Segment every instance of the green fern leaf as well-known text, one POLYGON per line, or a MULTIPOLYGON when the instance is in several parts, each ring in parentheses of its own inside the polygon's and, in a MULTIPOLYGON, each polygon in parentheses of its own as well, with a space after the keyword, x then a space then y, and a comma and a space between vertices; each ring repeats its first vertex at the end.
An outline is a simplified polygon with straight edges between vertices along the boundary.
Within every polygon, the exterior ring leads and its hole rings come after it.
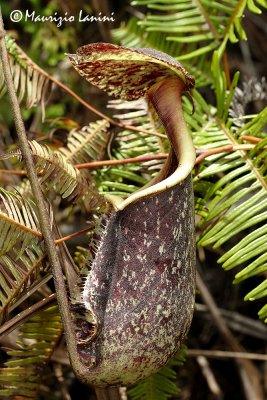
POLYGON ((21 296, 27 292, 34 282, 38 282, 37 277, 41 269, 43 269, 43 262, 45 254, 44 249, 43 242, 39 241, 36 245, 31 241, 31 246, 27 247, 22 254, 18 244, 10 251, 0 257, 0 318, 1 322, 6 319, 9 313, 10 309, 21 296))
POLYGON ((0 229, 1 233, 0 242, 0 320, 2 321, 8 315, 9 309, 19 297, 25 293, 33 282, 42 266, 42 262, 44 257, 44 248, 42 234, 40 231, 36 205, 31 199, 28 186, 23 184, 25 190, 19 186, 17 191, 15 188, 13 192, 9 192, 4 189, 0 188, 0 229), (25 189, 28 192, 26 196, 25 189))
MULTIPOLYGON (((36 171, 40 176, 41 183, 45 185, 46 189, 49 191, 53 189, 63 197, 69 200, 76 201, 80 198, 85 195, 88 190, 88 184, 84 178, 80 173, 80 171, 71 164, 61 152, 57 151, 52 151, 47 145, 42 145, 35 141, 29 142, 35 164, 36 171)), ((4 159, 14 157, 21 159, 21 153, 19 149, 1 156, 1 159, 4 159)))
MULTIPOLYGON (((6 35, 6 43, 10 58, 10 63, 15 87, 19 102, 21 102, 24 98, 26 102, 26 108, 34 107, 40 104, 41 106, 43 118, 45 114, 45 104, 51 92, 51 82, 38 66, 31 60, 15 42, 15 40, 10 35, 6 35)), ((5 82, 2 69, 0 69, 0 97, 5 93, 5 82)))
MULTIPOLYGON (((266 209, 267 199, 266 138, 249 151, 237 151, 226 155, 219 154, 208 157, 202 165, 195 179, 195 183, 212 179, 205 191, 205 195, 203 201, 205 205, 205 211, 200 207, 202 219, 199 224, 200 229, 205 228, 199 239, 199 245, 204 246, 211 245, 215 247, 220 247, 234 238, 241 231, 244 237, 240 243, 234 245, 218 260, 227 271, 238 266, 242 266, 242 270, 236 274, 234 282, 236 283, 256 275, 260 275, 267 270, 266 245, 267 213, 266 209), (217 179, 214 177, 224 174, 217 179)), ((232 124, 227 114, 233 94, 233 88, 227 93, 224 84, 217 87, 217 92, 223 97, 219 100, 227 110, 222 108, 216 116, 217 110, 208 110, 207 105, 199 95, 195 96, 197 103, 195 119, 187 115, 188 122, 192 129, 196 146, 207 149, 228 144, 238 144, 240 138, 245 134, 262 137, 262 130, 267 121, 267 108, 261 112, 244 125, 238 128, 232 124)), ((245 300, 254 300, 266 296, 266 280, 246 295, 245 300)), ((218 67, 219 57, 216 61, 218 67)))
MULTIPOLYGON (((142 163, 140 167, 139 163, 135 164, 122 165, 114 167, 106 167, 98 171, 96 179, 100 182, 99 189, 100 193, 110 193, 124 197, 137 190, 145 184, 159 169, 162 163, 157 163, 157 167, 153 168, 147 163, 142 163)), ((112 158, 118 160, 135 157, 146 154, 146 155, 159 153, 163 147, 161 139, 157 137, 145 133, 122 130, 115 138, 113 142, 112 153, 112 158)), ((109 107, 120 111, 120 114, 113 115, 126 125, 130 124, 139 128, 152 131, 154 127, 148 117, 146 103, 142 101, 125 102, 111 101, 109 107)))
POLYGON ((160 369, 160 371, 154 374, 135 386, 133 389, 128 390, 128 394, 131 400, 166 400, 178 394, 180 390, 178 388, 175 382, 176 378, 176 374, 172 367, 181 366, 185 361, 186 347, 182 346, 177 355, 164 367, 160 369))
POLYGON ((9 359, 5 364, 5 368, 0 368, 0 396, 3 398, 16 398, 18 397, 22 399, 33 400, 38 398, 39 385, 42 379, 43 371, 49 361, 56 346, 62 334, 62 326, 57 307, 55 306, 38 313, 27 322, 20 327, 20 334, 17 342, 18 350, 7 351, 9 359))
POLYGON ((71 131, 68 137, 67 146, 59 149, 59 152, 63 154, 68 162, 70 162, 73 164, 84 163, 89 162, 93 160, 101 160, 106 150, 107 145, 109 140, 109 136, 107 131, 109 127, 109 123, 105 120, 101 120, 99 121, 93 122, 79 130, 76 129, 71 131))
MULTIPOLYGON (((192 2, 191 0, 161 1, 136 0, 131 4, 136 5, 146 5, 149 9, 156 10, 157 13, 148 15, 139 22, 140 25, 145 27, 147 32, 168 32, 167 41, 185 43, 190 44, 195 43, 199 45, 187 53, 186 57, 188 58, 190 53, 193 58, 195 48, 206 49, 207 53, 211 50, 228 36, 232 42, 236 42, 237 40, 246 38, 241 22, 245 8, 248 4, 245 0, 241 2, 237 0, 230 1, 214 1, 202 0, 198 2, 192 2)), ((260 13, 261 11, 253 1, 249 1, 248 6, 251 12, 260 13)), ((180 51, 181 56, 179 60, 182 60, 184 51, 180 51)), ((261 2, 261 7, 266 7, 265 3, 261 2)))
MULTIPOLYGON (((211 84, 210 69, 210 55, 214 50, 218 49, 229 40, 234 43, 241 39, 245 39, 246 35, 242 25, 242 19, 247 6, 252 13, 260 13, 261 9, 257 6, 253 0, 232 0, 214 1, 202 0, 198 1, 186 0, 137 0, 132 2, 132 5, 146 6, 150 12, 137 18, 132 18, 127 24, 123 23, 120 27, 113 31, 113 36, 115 40, 128 47, 148 47, 163 51, 176 58, 183 63, 185 67, 195 78, 197 86, 205 86, 211 84)), ((267 7, 266 2, 259 0, 256 2, 263 8, 267 7)), ((216 84, 216 80, 212 83, 216 84)))
POLYGON ((35 204, 30 200, 23 198, 17 193, 9 192, 2 188, 0 188, 0 229, 1 233, 0 242, 0 255, 4 254, 14 247, 14 245, 20 243, 21 253, 22 255, 24 249, 31 243, 36 245, 42 235, 39 229, 39 226, 36 208, 35 204))

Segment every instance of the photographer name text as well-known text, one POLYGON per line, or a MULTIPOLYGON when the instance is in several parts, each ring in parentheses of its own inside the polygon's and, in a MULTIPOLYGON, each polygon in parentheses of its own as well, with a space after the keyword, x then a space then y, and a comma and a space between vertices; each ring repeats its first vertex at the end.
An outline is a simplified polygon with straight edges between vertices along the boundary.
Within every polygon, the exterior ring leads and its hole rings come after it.
POLYGON ((10 20, 13 22, 18 22, 23 21, 25 22, 30 21, 35 23, 46 22, 51 22, 55 23, 57 27, 61 27, 64 22, 73 22, 77 21, 82 23, 103 22, 115 22, 114 13, 113 11, 109 16, 104 15, 100 12, 96 15, 86 14, 82 9, 77 16, 69 15, 66 11, 64 16, 60 15, 56 12, 49 16, 43 15, 39 15, 34 11, 25 10, 23 13, 21 10, 13 10, 10 14, 10 20))

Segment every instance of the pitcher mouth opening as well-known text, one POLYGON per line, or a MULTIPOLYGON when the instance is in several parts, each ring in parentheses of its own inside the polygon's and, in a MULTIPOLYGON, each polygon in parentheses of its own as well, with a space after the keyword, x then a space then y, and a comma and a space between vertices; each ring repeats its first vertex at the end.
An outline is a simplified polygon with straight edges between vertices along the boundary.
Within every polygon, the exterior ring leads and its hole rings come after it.
POLYGON ((76 318, 76 333, 77 343, 80 345, 87 344, 95 337, 96 333, 96 324, 91 323, 82 318, 78 318, 77 320, 76 318))
POLYGON ((98 324, 96 316, 92 310, 88 310, 82 303, 74 303, 71 310, 73 313, 73 317, 75 321, 75 331, 78 347, 86 345, 96 337, 98 329, 98 324))

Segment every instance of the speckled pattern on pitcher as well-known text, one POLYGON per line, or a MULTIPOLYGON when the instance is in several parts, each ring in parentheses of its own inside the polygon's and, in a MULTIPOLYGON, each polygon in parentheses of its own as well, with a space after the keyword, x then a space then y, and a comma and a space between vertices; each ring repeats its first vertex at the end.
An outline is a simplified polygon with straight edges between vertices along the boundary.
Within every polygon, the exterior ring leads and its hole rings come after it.
POLYGON ((139 201, 118 212, 113 212, 107 224, 90 273, 87 278, 83 292, 83 302, 88 311, 93 311, 98 321, 98 333, 94 339, 83 348, 83 358, 94 365, 89 368, 91 383, 97 386, 114 385, 118 384, 127 385, 142 379, 156 371, 167 362, 177 350, 188 332, 193 312, 195 292, 195 255, 192 182, 190 175, 184 182, 166 191, 139 201))

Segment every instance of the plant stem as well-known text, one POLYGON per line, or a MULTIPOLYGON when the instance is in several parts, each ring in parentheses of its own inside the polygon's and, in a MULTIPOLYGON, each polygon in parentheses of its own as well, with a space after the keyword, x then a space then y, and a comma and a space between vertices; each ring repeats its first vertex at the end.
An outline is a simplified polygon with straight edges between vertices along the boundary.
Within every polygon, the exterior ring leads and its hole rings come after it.
POLYGON ((96 388, 96 392, 97 398, 99 400, 120 400, 119 388, 115 387, 112 387, 108 388, 96 388))
POLYGON ((267 355, 263 354, 253 353, 241 352, 220 350, 216 350, 194 349, 188 349, 187 352, 187 356, 191 357, 195 357, 203 355, 204 356, 208 358, 222 358, 241 359, 254 360, 263 361, 267 361, 267 355))
POLYGON ((227 84, 227 88, 229 89, 231 85, 231 81, 229 65, 228 59, 226 51, 224 51, 223 55, 222 59, 223 57, 223 64, 226 80, 227 84))
POLYGON ((97 168, 105 166, 120 165, 126 164, 129 163, 135 163, 148 161, 166 159, 168 155, 164 153, 161 153, 157 154, 147 155, 135 157, 117 160, 117 159, 112 160, 94 161, 86 163, 78 164, 74 166, 79 169, 88 168, 97 168))
POLYGON ((201 162, 206 158, 212 155, 223 153, 234 152, 234 151, 243 150, 247 150, 247 151, 251 150, 255 147, 254 145, 246 144, 234 145, 230 144, 230 145, 223 146, 212 149, 207 150, 197 149, 197 153, 199 153, 201 150, 201 154, 196 158, 195 165, 199 164, 201 162))
POLYGON ((250 142, 252 143, 256 143, 256 144, 262 141, 264 139, 256 137, 255 137, 244 135, 240 137, 241 140, 245 140, 250 142))
MULTIPOLYGON (((157 160, 166 159, 168 155, 167 153, 161 153, 157 154, 154 154, 135 157, 117 160, 118 159, 97 161, 92 161, 87 163, 75 164, 74 166, 78 169, 86 169, 101 168, 105 166, 120 165, 131 163, 136 163, 157 160)), ((223 146, 212 149, 207 150, 199 148, 196 149, 196 153, 198 154, 195 164, 196 165, 203 161, 206 158, 212 155, 237 151, 240 150, 251 150, 256 146, 248 144, 232 145, 223 146)), ((0 169, 0 173, 6 174, 10 174, 23 176, 27 176, 27 171, 23 170, 14 170, 0 169)), ((257 143, 262 140, 258 138, 253 138, 256 140, 253 142, 257 143)))
MULTIPOLYGON (((100 168, 105 166, 120 165, 130 163, 134 163, 164 159, 169 155, 166 153, 159 153, 157 154, 145 155, 141 156, 123 159, 112 159, 97 161, 92 161, 85 163, 76 164, 73 166, 79 169, 87 169, 100 168)), ((212 155, 237 151, 240 150, 244 150, 248 151, 253 149, 257 143, 261 142, 263 139, 255 137, 247 136, 242 136, 242 139, 249 141, 255 144, 241 144, 233 145, 231 144, 210 149, 206 150, 207 149, 196 148, 196 152, 198 156, 195 162, 195 166, 201 162, 206 158, 212 155)), ((7 174, 11 174, 16 175, 23 176, 27 175, 27 171, 23 170, 16 170, 0 169, 0 173, 7 174)), ((0 154, 0 161, 3 157, 0 154)), ((43 174, 40 171, 38 175, 43 174)))
POLYGON ((92 230, 93 229, 92 225, 91 227, 88 227, 79 231, 73 233, 69 235, 55 240, 54 242, 55 244, 59 244, 65 241, 70 240, 70 239, 87 232, 92 230))
POLYGON ((58 303, 65 333, 66 341, 73 368, 78 376, 85 380, 87 370, 85 366, 81 363, 77 349, 74 329, 69 306, 67 293, 59 259, 54 241, 53 233, 50 226, 50 218, 47 205, 43 196, 40 184, 35 169, 33 160, 21 114, 19 105, 15 90, 8 58, 8 55, 5 42, 5 34, 1 10, 0 11, 0 54, 3 72, 10 100, 21 151, 26 167, 28 176, 31 184, 33 194, 35 198, 39 216, 40 226, 43 234, 49 260, 51 265, 57 296, 58 303))

